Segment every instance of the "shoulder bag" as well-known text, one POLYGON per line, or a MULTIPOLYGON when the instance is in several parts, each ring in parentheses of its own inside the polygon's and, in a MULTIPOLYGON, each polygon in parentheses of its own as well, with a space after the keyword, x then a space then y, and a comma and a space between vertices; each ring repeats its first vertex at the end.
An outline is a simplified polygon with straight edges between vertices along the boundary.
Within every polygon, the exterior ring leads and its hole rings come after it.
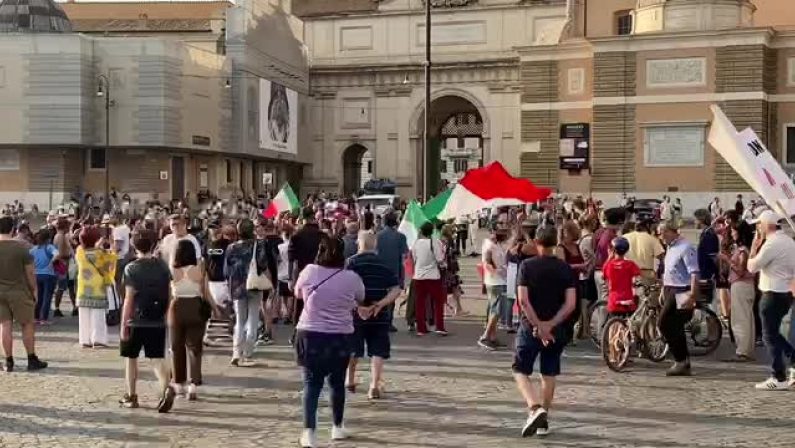
POLYGON ((273 284, 269 278, 267 268, 262 273, 258 273, 257 256, 258 243, 255 241, 253 245, 251 261, 250 261, 248 274, 246 280, 246 289, 250 291, 252 290, 261 291, 268 291, 273 289, 273 284))

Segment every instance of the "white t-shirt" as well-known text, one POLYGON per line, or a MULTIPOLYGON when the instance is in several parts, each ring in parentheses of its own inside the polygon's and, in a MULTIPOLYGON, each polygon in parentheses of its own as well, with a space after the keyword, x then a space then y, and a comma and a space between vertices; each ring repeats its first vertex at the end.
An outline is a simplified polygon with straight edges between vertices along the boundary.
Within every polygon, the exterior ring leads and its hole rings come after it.
POLYGON ((289 242, 284 242, 278 245, 279 258, 277 265, 277 271, 278 281, 283 282, 287 282, 290 280, 289 275, 288 250, 289 246, 289 242))
POLYGON ((486 265, 490 254, 490 259, 497 268, 496 272, 490 272, 484 268, 484 284, 491 286, 500 286, 507 285, 507 249, 501 244, 495 243, 492 239, 488 238, 483 243, 482 252, 482 263, 486 265))
POLYGON ((759 291, 766 292, 786 293, 790 291, 790 286, 795 276, 795 241, 781 230, 768 237, 755 257, 748 260, 748 270, 753 273, 759 272, 759 291))
POLYGON ((168 234, 162 241, 159 246, 160 257, 170 268, 172 264, 178 242, 182 239, 191 241, 195 248, 197 261, 202 259, 201 247, 197 239, 193 235, 188 234, 182 238, 178 238, 175 234, 168 234))
POLYGON ((130 248, 130 236, 131 232, 130 228, 126 225, 121 225, 113 228, 112 233, 113 238, 114 242, 120 242, 119 247, 118 255, 120 259, 124 259, 128 255, 130 248))
POLYGON ((418 280, 437 280, 441 278, 438 265, 444 262, 444 248, 441 242, 437 239, 420 238, 414 244, 411 249, 412 256, 414 261, 414 274, 413 279, 418 280), (430 241, 433 241, 433 252, 431 249, 430 241))

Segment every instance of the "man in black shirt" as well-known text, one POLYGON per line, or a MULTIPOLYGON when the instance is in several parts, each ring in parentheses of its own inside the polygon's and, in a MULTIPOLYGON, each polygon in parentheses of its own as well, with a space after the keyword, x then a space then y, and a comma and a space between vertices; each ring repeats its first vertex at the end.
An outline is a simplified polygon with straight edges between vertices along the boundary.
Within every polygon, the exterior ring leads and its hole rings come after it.
MULTIPOLYGON (((291 237, 288 248, 288 270, 291 281, 290 290, 295 282, 302 270, 309 264, 314 263, 316 259, 322 233, 315 219, 314 213, 310 207, 303 210, 303 226, 291 237)), ((294 302, 294 308, 292 311, 292 321, 297 324, 303 309, 303 300, 296 299, 294 302)))
MULTIPOLYGON (((219 222, 215 221, 208 224, 208 231, 210 240, 205 249, 204 259, 206 260, 205 268, 207 274, 209 294, 216 304, 218 309, 224 311, 228 311, 231 304, 230 290, 224 272, 224 266, 227 249, 232 242, 225 234, 219 222)), ((204 343, 209 346, 213 345, 213 341, 209 334, 209 329, 213 319, 207 322, 208 329, 205 333, 205 338, 204 343)), ((232 327, 233 323, 229 320, 228 316, 213 316, 217 319, 222 319, 227 321, 227 327, 232 327)))
POLYGON ((529 416, 522 430, 522 437, 548 434, 548 411, 552 403, 555 387, 555 377, 560 374, 560 358, 567 341, 568 334, 565 323, 569 315, 574 311, 576 303, 576 276, 568 265, 554 255, 554 250, 557 245, 557 230, 553 227, 545 227, 538 230, 536 237, 538 256, 524 261, 521 266, 517 283, 518 287, 518 298, 522 312, 521 325, 516 338, 516 351, 513 366, 514 377, 520 392, 525 399, 529 408, 529 416), (535 361, 540 356, 539 370, 541 377, 541 395, 530 379, 535 361))
POLYGON ((158 239, 155 231, 143 230, 133 235, 132 242, 138 258, 125 267, 124 280, 126 291, 121 320, 120 351, 122 357, 126 358, 126 385, 127 392, 120 401, 121 405, 128 408, 138 408, 138 400, 136 389, 136 384, 138 373, 138 358, 143 348, 146 357, 152 361, 162 394, 157 410, 162 413, 170 411, 177 393, 170 383, 170 365, 166 357, 166 314, 169 306, 171 274, 167 265, 152 253, 158 239))

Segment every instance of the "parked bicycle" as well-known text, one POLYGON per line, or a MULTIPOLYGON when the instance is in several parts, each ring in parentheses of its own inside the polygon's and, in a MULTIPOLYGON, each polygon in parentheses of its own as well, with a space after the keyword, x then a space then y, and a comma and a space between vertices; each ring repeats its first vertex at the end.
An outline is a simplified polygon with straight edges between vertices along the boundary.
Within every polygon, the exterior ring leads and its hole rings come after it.
POLYGON ((659 329, 658 322, 662 307, 660 300, 660 288, 658 284, 647 285, 638 283, 636 287, 640 291, 638 308, 631 314, 627 316, 613 316, 606 321, 601 332, 601 349, 603 358, 610 369, 619 372, 627 365, 632 355, 636 352, 645 358, 655 362, 664 360, 668 352, 668 346, 665 342, 659 329))

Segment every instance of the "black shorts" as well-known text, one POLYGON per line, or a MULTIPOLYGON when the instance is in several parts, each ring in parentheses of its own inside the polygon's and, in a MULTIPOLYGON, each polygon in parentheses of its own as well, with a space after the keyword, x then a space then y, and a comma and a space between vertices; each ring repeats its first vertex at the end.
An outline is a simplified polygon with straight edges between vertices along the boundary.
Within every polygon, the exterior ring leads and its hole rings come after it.
POLYGON ((539 365, 539 372, 544 376, 549 376, 553 377, 559 375, 561 371, 561 356, 564 348, 568 342, 568 332, 564 325, 558 326, 553 331, 553 335, 556 340, 545 347, 541 340, 533 336, 532 329, 527 327, 524 322, 520 327, 516 337, 516 348, 514 360, 512 368, 513 372, 525 375, 532 375, 536 358, 540 358, 539 365))
POLYGON ((142 347, 146 358, 153 359, 160 359, 165 358, 166 348, 166 327, 130 327, 130 336, 128 340, 120 342, 120 353, 122 357, 136 359, 139 357, 142 347))
POLYGON ((278 296, 283 297, 291 297, 292 295, 287 282, 285 282, 279 281, 277 285, 277 292, 278 296))
POLYGON ((391 344, 388 324, 367 323, 360 325, 356 325, 351 345, 352 355, 356 358, 360 358, 364 357, 366 344, 367 350, 368 357, 378 357, 389 360, 391 351, 391 344))

